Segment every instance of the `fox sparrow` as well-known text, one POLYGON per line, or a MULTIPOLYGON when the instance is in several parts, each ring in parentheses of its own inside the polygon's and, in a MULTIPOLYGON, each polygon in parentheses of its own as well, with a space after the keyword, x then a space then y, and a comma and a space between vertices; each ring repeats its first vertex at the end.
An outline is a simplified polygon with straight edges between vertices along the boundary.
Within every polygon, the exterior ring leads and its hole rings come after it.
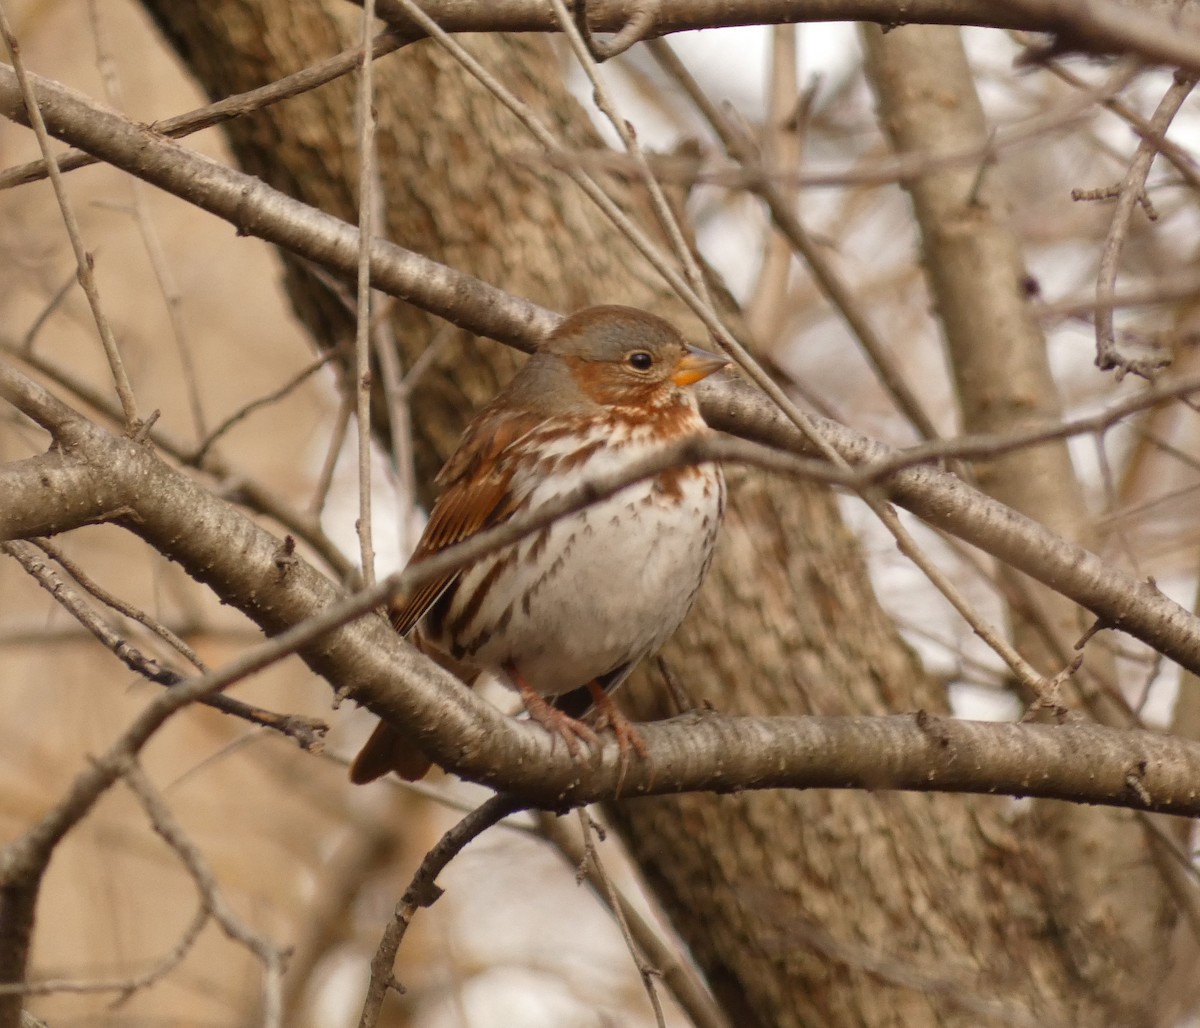
MULTIPOLYGON (((644 755, 642 739, 608 696, 643 657, 662 647, 689 611, 710 563, 725 500, 724 479, 716 464, 675 468, 628 487, 450 575, 424 583, 390 611, 393 626, 433 658, 468 681, 487 670, 519 692, 531 717, 562 737, 573 755, 597 738, 590 727, 545 700, 587 687, 602 723, 615 732, 624 760, 631 747, 644 755)), ((687 345, 670 323, 629 306, 585 308, 559 324, 503 391, 475 417, 436 481, 441 490, 411 563, 652 454, 655 449, 706 429, 689 386, 726 365, 726 359, 687 345)), ((352 781, 363 784, 393 769, 409 780, 422 777, 431 763, 387 722, 380 723, 350 768, 352 781)))

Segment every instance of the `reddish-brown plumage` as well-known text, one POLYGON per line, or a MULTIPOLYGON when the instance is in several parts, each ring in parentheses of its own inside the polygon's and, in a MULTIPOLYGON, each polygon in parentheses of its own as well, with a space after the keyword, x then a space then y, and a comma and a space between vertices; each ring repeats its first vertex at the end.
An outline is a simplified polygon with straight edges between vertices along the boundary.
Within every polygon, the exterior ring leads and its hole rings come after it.
MULTIPOLYGON (((547 705, 541 698, 591 687, 625 754, 642 746, 636 732, 603 694, 621 682, 640 658, 662 646, 685 615, 708 567, 724 502, 724 484, 716 465, 675 468, 624 490, 448 576, 426 583, 392 611, 393 625, 428 653, 469 680, 482 670, 495 673, 520 692, 531 715, 563 738, 573 753, 595 733, 547 705)), ((629 307, 591 307, 563 321, 504 390, 476 416, 436 481, 441 490, 411 563, 640 459, 683 437, 707 431, 687 386, 726 364, 724 359, 690 348, 666 321, 629 307)), ((382 722, 351 768, 352 780, 363 783, 393 768, 408 778, 420 777, 428 766, 398 731, 382 722)))

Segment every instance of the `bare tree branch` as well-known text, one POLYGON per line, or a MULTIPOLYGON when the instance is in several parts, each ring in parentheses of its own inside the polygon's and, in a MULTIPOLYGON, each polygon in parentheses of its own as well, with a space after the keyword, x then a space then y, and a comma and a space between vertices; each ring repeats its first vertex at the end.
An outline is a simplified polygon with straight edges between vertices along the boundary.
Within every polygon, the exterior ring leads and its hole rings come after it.
POLYGON ((412 919, 420 908, 432 905, 441 896, 441 889, 436 884, 436 877, 471 841, 510 814, 522 809, 524 804, 513 796, 499 794, 490 798, 446 833, 438 843, 425 857, 396 908, 371 962, 371 973, 358 1028, 374 1028, 378 1021, 383 1001, 390 989, 402 987, 394 979, 394 964, 397 952, 412 919))
POLYGON ((1149 124, 1155 138, 1144 138, 1138 147, 1127 171, 1119 186, 1114 212, 1101 254, 1096 287, 1096 365, 1102 370, 1116 370, 1118 381, 1127 371, 1150 379, 1170 362, 1170 355, 1161 350, 1136 353, 1118 345, 1115 334, 1113 301, 1120 257, 1134 211, 1145 194, 1146 179, 1160 147, 1156 139, 1162 137, 1195 85, 1195 75, 1178 75, 1162 99, 1149 124))
POLYGON ((93 271, 93 257, 85 248, 77 218, 66 194, 61 174, 50 146, 50 139, 35 96, 29 76, 23 67, 18 42, 12 31, 3 7, 0 4, 0 34, 3 38, 19 88, 27 122, 33 130, 46 162, 55 195, 75 257, 77 278, 86 296, 113 376, 114 384, 124 412, 127 429, 132 433, 140 429, 142 422, 138 414, 136 400, 109 320, 103 309, 93 271))
MULTIPOLYGON (((260 237, 350 278, 357 270, 359 233, 353 226, 290 198, 258 180, 191 151, 53 82, 29 75, 49 132, 232 223, 242 234, 260 237)), ((517 299, 488 284, 378 238, 370 246, 373 286, 455 322, 471 331, 504 341, 533 340, 551 329, 557 318, 535 305, 517 299)), ((24 123, 24 103, 14 72, 0 64, 0 115, 24 123)))
MULTIPOLYGON (((639 0, 587 0, 586 21, 591 32, 618 33, 635 20, 642 39, 688 30, 745 25, 837 21, 873 22, 885 27, 907 24, 973 25, 1054 33, 1062 37, 1058 47, 1102 54, 1135 52, 1154 62, 1200 71, 1200 37, 1195 18, 1180 18, 1171 6, 1164 6, 1162 16, 1147 9, 1105 0, 1066 3, 1059 0, 913 0, 900 7, 890 0, 745 0, 733 5, 723 0, 657 0, 649 17, 642 15, 639 0)), ((451 0, 422 0, 422 9, 448 31, 555 32, 554 15, 547 0, 495 0, 487 5, 462 4, 451 0)), ((377 0, 378 13, 397 29, 410 31, 414 28, 396 0, 377 0)))
POLYGON ((631 943, 644 953, 688 1015, 695 1028, 730 1028, 730 1023, 678 945, 666 940, 655 926, 648 922, 629 898, 615 888, 607 876, 601 879, 598 861, 590 860, 582 837, 573 830, 568 819, 549 812, 540 812, 537 818, 537 833, 547 840, 573 868, 577 877, 586 878, 598 900, 619 917, 631 943))
MULTIPOLYGON (((617 744, 605 744, 587 774, 537 726, 506 718, 400 639, 380 617, 360 617, 390 594, 408 591, 420 580, 503 545, 553 519, 629 484, 633 474, 596 484, 535 518, 515 519, 346 601, 335 586, 295 556, 285 559, 278 540, 135 444, 88 425, 38 387, 0 366, 0 393, 51 421, 87 466, 105 469, 100 482, 85 477, 86 489, 101 492, 99 507, 128 507, 123 523, 278 638, 253 649, 215 674, 187 681, 154 702, 128 735, 143 740, 173 709, 294 651, 341 692, 416 735, 433 758, 462 774, 551 807, 611 796, 622 772, 617 744)), ((1200 811, 1193 784, 1200 767, 1200 746, 1176 738, 1088 726, 992 725, 934 719, 924 716, 874 719, 684 717, 644 728, 654 762, 629 768, 624 794, 781 787, 848 787, 994 791, 1080 800, 1174 813, 1200 811)), ((1138 585, 1082 551, 1083 572, 1105 572, 1121 605, 1113 620, 1125 629, 1134 620, 1161 634, 1174 627, 1176 660, 1200 647, 1198 620, 1147 585, 1138 585)), ((1008 511, 998 528, 1022 526, 1020 516, 1008 511)), ((643 477, 663 469, 649 462, 635 471, 643 477)), ((682 455, 689 461, 705 458, 702 448, 682 455)), ((911 469, 893 477, 920 476, 925 469, 911 469)), ((75 497, 69 493, 58 502, 70 509, 75 497)))

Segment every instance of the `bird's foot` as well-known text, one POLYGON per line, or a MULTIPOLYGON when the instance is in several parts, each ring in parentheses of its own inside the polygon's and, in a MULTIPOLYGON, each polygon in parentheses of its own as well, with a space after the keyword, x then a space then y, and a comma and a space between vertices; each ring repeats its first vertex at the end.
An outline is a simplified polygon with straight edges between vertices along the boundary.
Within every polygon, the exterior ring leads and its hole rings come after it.
POLYGON ((571 756, 576 763, 580 763, 582 755, 580 746, 581 742, 590 747, 597 747, 599 743, 598 737, 591 727, 559 710, 554 707, 528 685, 520 675, 513 675, 525 707, 531 718, 543 726, 552 736, 562 738, 571 756))
POLYGON ((631 751, 636 753, 647 765, 652 765, 648 748, 635 724, 623 714, 609 693, 594 680, 588 686, 593 698, 595 709, 592 717, 597 729, 610 728, 616 737, 619 753, 619 774, 615 796, 619 798, 629 764, 631 751))

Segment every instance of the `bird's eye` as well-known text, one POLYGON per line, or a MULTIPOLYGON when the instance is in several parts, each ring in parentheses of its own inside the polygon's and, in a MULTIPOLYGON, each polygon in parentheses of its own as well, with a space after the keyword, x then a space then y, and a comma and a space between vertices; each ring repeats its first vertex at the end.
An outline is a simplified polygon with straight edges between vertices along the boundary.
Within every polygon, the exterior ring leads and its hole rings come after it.
POLYGON ((650 353, 643 351, 635 351, 627 356, 627 362, 635 371, 644 372, 650 370, 653 364, 653 358, 650 353))

